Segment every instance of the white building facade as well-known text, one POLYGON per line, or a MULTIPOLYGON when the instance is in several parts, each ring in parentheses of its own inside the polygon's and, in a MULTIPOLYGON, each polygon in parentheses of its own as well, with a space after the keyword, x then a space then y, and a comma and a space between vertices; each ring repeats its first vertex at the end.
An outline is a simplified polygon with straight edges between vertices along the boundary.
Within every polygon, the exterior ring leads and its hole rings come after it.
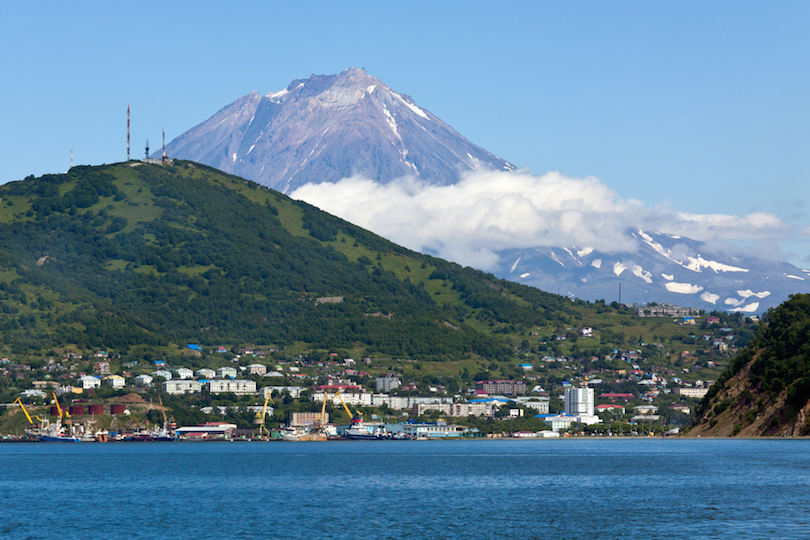
POLYGON ((600 423, 601 419, 594 414, 594 389, 586 387, 570 387, 564 389, 565 413, 569 416, 574 417, 576 422, 588 425, 600 423))
POLYGON ((225 380, 212 380, 207 383, 209 390, 212 394, 225 393, 229 392, 242 395, 245 394, 256 394, 256 382, 251 380, 227 379, 225 380))
POLYGON ((185 380, 180 379, 176 380, 164 381, 162 384, 163 391, 169 394, 176 395, 180 394, 197 393, 201 392, 203 387, 203 383, 193 380, 185 380))

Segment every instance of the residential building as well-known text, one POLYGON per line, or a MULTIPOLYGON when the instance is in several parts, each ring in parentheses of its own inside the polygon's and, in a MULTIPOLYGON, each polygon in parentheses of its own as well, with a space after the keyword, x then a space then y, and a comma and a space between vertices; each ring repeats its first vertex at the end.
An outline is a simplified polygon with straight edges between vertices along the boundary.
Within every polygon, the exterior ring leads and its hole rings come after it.
POLYGON ((165 393, 174 395, 179 394, 198 393, 202 391, 203 383, 199 381, 193 380, 177 379, 179 380, 170 380, 162 383, 162 388, 165 393))
POLYGON ((476 391, 483 392, 488 395, 502 394, 505 395, 522 395, 526 393, 526 387, 525 382, 521 381, 507 380, 494 380, 490 381, 476 381, 476 391))
POLYGON ((212 379, 216 377, 216 373, 214 370, 207 368, 201 368, 194 372, 195 376, 200 379, 212 379))
POLYGON ((564 402, 565 411, 568 415, 575 416, 582 415, 593 416, 594 412, 594 389, 585 387, 570 387, 564 389, 564 402))
POLYGON ((537 414, 549 414, 549 397, 536 397, 533 396, 529 397, 519 397, 512 400, 526 407, 537 411, 537 414))
POLYGON ((570 428, 572 424, 576 421, 577 418, 563 414, 556 415, 548 416, 543 420, 547 423, 551 425, 552 431, 557 432, 561 430, 566 430, 570 428))
POLYGON ((247 366, 247 370, 249 374, 257 375, 262 376, 267 373, 267 366, 260 364, 252 364, 247 366))
POLYGON ((376 377, 375 382, 376 392, 385 392, 387 393, 400 387, 401 385, 401 381, 398 377, 391 375, 387 375, 382 377, 376 377))
POLYGON ((182 367, 175 369, 175 372, 177 375, 179 379, 189 379, 193 378, 194 374, 194 372, 190 369, 182 367))
POLYGON ((639 317, 674 317, 678 318, 699 316, 700 312, 699 308, 684 307, 668 304, 661 304, 663 305, 649 306, 650 305, 642 306, 635 305, 635 314, 639 317))
POLYGON ((110 363, 107 361, 99 361, 94 366, 94 371, 102 375, 110 373, 110 363))
POLYGON ((228 366, 224 366, 226 367, 221 367, 216 370, 215 374, 218 379, 222 379, 230 377, 235 379, 237 376, 237 372, 236 368, 228 366))
POLYGON ((104 382, 108 385, 115 389, 119 389, 124 387, 126 382, 125 378, 119 375, 113 374, 108 376, 104 378, 104 382))
POLYGON ((164 369, 160 369, 150 373, 154 377, 161 377, 165 379, 166 380, 170 380, 173 378, 173 374, 168 370, 164 369))
POLYGON ((153 377, 149 375, 143 374, 144 375, 140 375, 135 378, 135 384, 139 386, 149 386, 151 385, 153 381, 153 377))
POLYGON ((212 394, 231 392, 237 394, 256 394, 256 385, 255 381, 234 379, 226 379, 224 380, 212 380, 207 383, 209 390, 212 394))
POLYGON ((97 388, 101 386, 101 380, 95 377, 86 375, 79 378, 77 382, 79 387, 83 389, 90 389, 97 388))
MULTIPOLYGON (((290 418, 290 426, 310 426, 321 421, 321 412, 292 412, 290 418)), ((324 413, 325 418, 324 419, 323 424, 329 423, 329 418, 328 413, 324 413)))
POLYGON ((676 395, 693 398, 701 399, 707 395, 709 388, 693 388, 679 387, 674 389, 674 394, 676 395))

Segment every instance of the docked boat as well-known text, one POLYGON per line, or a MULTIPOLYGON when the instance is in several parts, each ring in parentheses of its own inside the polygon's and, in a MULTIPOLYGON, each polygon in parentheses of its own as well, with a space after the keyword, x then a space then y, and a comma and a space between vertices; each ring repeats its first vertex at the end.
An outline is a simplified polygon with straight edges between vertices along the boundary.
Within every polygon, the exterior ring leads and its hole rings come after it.
POLYGON ((350 427, 344 432, 344 436, 350 440, 382 440, 390 438, 390 434, 387 433, 383 427, 378 427, 375 429, 369 429, 364 423, 361 415, 355 414, 352 419, 350 427))
POLYGON ((174 431, 165 424, 163 427, 156 427, 150 430, 142 430, 134 432, 129 436, 124 438, 124 441, 133 442, 170 442, 175 441, 177 437, 174 431))
POLYGON ((280 430, 280 439, 287 441, 324 441, 328 438, 326 433, 322 430, 311 430, 306 427, 296 426, 288 426, 280 430))
POLYGON ((81 442, 80 438, 73 435, 62 424, 58 419, 54 424, 44 420, 39 428, 31 428, 24 431, 30 437, 36 439, 41 442, 81 442))

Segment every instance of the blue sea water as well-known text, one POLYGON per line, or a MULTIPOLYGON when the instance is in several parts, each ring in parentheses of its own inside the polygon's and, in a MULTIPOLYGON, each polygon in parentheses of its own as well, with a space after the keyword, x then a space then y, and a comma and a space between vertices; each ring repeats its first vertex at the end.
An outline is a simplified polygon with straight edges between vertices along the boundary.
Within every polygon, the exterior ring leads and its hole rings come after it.
POLYGON ((409 538, 522 539, 556 538, 575 539, 717 539, 810 538, 810 440, 705 440, 570 439, 562 440, 388 441, 214 443, 0 444, 0 539, 83 539, 104 537, 206 539, 210 538, 379 539, 409 538))

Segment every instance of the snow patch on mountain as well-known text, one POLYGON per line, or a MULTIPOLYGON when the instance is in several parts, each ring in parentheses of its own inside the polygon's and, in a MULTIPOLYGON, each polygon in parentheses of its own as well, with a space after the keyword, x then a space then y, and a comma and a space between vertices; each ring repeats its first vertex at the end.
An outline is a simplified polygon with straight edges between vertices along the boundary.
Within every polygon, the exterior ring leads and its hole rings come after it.
POLYGON ((669 281, 673 281, 674 279, 674 275, 667 274, 663 274, 663 273, 661 274, 663 278, 669 281))
POLYGON ((632 269, 632 273, 636 276, 644 280, 647 284, 652 284, 652 280, 651 278, 652 274, 648 271, 644 271, 642 267, 638 265, 633 265, 632 269))
POLYGON ((511 267, 510 272, 514 272, 522 257, 518 257, 511 267))
POLYGON ((754 302, 750 304, 742 307, 733 308, 728 311, 736 312, 751 313, 756 312, 759 308, 759 302, 754 302))
POLYGON ((395 92, 391 91, 391 94, 403 103, 407 107, 416 114, 424 119, 429 120, 429 118, 425 112, 421 109, 415 105, 407 101, 399 94, 395 92))
POLYGON ((762 299, 772 294, 768 291, 754 293, 749 289, 745 290, 737 291, 737 294, 741 297, 745 299, 749 298, 753 296, 758 297, 756 298, 762 299))
POLYGON ((579 250, 578 249, 577 254, 579 257, 583 257, 588 255, 594 251, 594 247, 586 247, 579 250))
POLYGON ((695 272, 701 272, 703 268, 708 268, 713 270, 716 272, 749 272, 748 269, 741 268, 728 265, 714 261, 707 260, 698 254, 698 257, 689 257, 690 264, 684 266, 684 267, 695 272))
POLYGON ((707 291, 703 293, 700 295, 701 300, 711 304, 716 304, 719 299, 720 299, 720 295, 711 293, 707 291))
POLYGON ((617 277, 621 275, 627 268, 628 267, 624 265, 619 262, 616 262, 613 267, 613 271, 614 273, 617 277))
POLYGON ((594 259, 596 260, 592 261, 591 266, 595 268, 600 269, 602 264, 602 259, 594 259))
POLYGON ((704 287, 696 285, 686 283, 670 282, 665 283, 665 288, 670 292, 681 294, 695 294, 699 292, 704 289, 704 287))

